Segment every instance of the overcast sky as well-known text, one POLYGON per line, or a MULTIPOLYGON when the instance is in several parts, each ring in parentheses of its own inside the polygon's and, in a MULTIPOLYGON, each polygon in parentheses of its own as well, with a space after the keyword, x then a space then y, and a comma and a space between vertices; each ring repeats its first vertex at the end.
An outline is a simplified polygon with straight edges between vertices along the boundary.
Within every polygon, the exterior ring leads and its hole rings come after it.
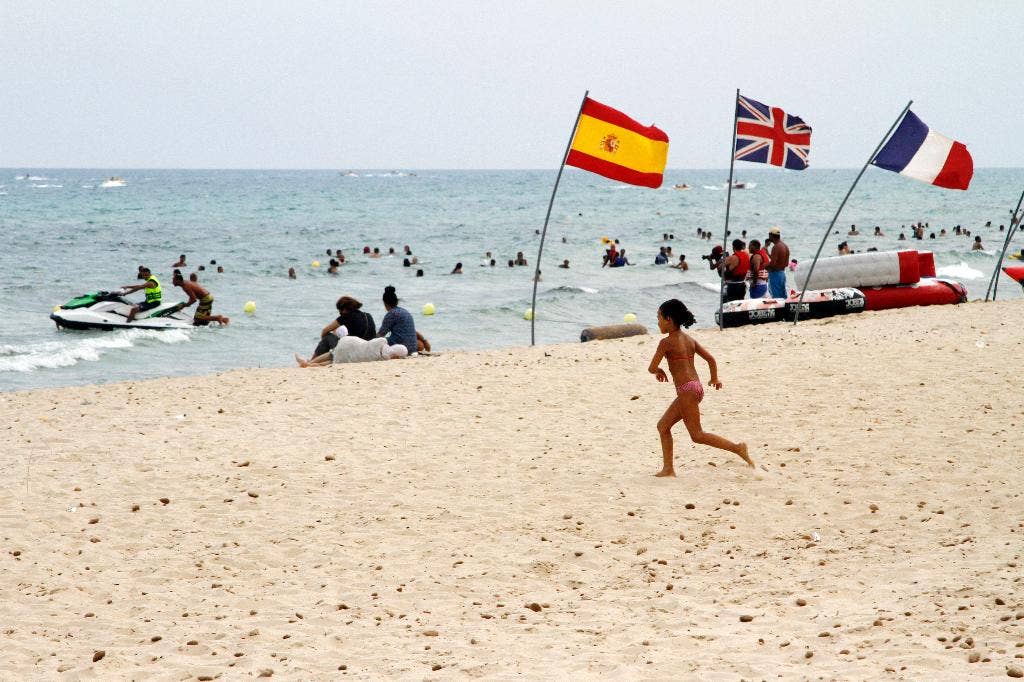
POLYGON ((5 0, 0 6, 0 167, 188 168, 554 168, 559 164, 583 92, 640 120, 660 126, 670 137, 670 168, 727 167, 735 90, 802 117, 813 127, 811 167, 859 167, 910 98, 919 117, 936 130, 967 143, 978 167, 1024 166, 1023 2, 742 2, 729 9, 721 2, 368 2, 50 2, 5 0))

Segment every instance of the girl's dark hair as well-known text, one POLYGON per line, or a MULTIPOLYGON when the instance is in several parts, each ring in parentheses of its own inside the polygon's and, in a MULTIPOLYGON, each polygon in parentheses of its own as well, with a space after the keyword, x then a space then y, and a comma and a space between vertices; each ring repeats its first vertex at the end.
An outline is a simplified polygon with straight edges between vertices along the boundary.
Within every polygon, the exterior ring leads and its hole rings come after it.
POLYGON ((670 299, 661 304, 659 310, 663 317, 670 320, 678 326, 688 328, 695 323, 696 320, 684 303, 677 299, 670 299))
POLYGON ((349 296, 341 296, 336 303, 336 307, 340 314, 346 311, 352 311, 359 310, 363 304, 359 301, 349 296))
POLYGON ((385 288, 382 299, 384 304, 395 308, 398 304, 398 299, 395 287, 390 285, 385 288))

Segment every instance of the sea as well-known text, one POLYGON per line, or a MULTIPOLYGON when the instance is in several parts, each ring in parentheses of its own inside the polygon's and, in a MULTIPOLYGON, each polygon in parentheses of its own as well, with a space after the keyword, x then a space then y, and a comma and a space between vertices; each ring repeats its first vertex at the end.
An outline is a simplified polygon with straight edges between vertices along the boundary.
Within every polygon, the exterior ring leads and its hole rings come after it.
MULTIPOLYGON (((341 294, 358 298, 378 322, 383 316, 382 291, 391 284, 436 352, 529 346, 532 326, 523 316, 531 304, 533 270, 557 170, 161 170, 0 168, 0 392, 293 365, 293 353, 309 357, 341 294), (184 299, 169 279, 179 254, 216 299, 214 312, 231 317, 230 326, 183 330, 91 332, 58 330, 49 315, 53 308, 83 293, 133 284, 139 264, 149 266, 162 283, 167 300, 184 299), (329 250, 341 249, 347 258, 336 274, 328 274, 329 250), (402 266, 406 244, 419 261, 412 267, 402 266), (507 267, 520 251, 530 266, 507 267), (123 176, 124 186, 103 187, 111 176, 123 176), (379 260, 363 255, 365 246, 382 251, 379 260), (492 268, 484 257, 489 250, 498 264, 492 268), (460 261, 464 275, 449 274, 460 261), (431 303, 436 314, 421 313, 431 303)), ((654 331, 657 305, 669 298, 681 298, 695 312, 698 327, 713 327, 719 283, 702 257, 723 240, 727 196, 725 170, 668 170, 661 190, 637 189, 568 167, 561 179, 545 241, 535 318, 536 343, 577 342, 584 327, 620 323, 630 314, 654 331), (617 239, 633 266, 603 269, 604 239, 617 239), (652 264, 661 245, 687 256, 688 272, 652 264)), ((939 275, 963 281, 973 299, 984 295, 1024 179, 1024 169, 978 169, 968 192, 940 189, 869 167, 825 242, 823 256, 835 255, 837 244, 847 240, 853 250, 913 248, 933 250, 939 275), (918 220, 928 224, 924 241, 896 241, 918 220), (981 235, 984 250, 971 251, 974 235, 981 235), (971 231, 971 237, 952 235, 955 225, 971 231), (846 236, 853 223, 862 236, 846 236)), ((809 264, 857 170, 824 168, 797 172, 743 165, 734 176, 747 187, 732 191, 730 229, 734 236, 763 239, 770 227, 779 226, 800 268, 809 264)), ((1001 274, 999 298, 1020 298, 1022 288, 1001 274)), ((1015 238, 1011 249, 1019 253, 1024 240, 1015 238)))

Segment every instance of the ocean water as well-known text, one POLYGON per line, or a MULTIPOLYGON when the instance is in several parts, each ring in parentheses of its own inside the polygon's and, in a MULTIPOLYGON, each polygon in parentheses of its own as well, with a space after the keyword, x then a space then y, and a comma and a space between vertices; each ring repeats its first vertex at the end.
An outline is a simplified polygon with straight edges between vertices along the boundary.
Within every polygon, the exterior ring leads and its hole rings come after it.
MULTIPOLYGON (((310 355, 339 295, 356 296, 379 323, 383 287, 391 283, 437 351, 528 346, 530 329, 522 314, 530 306, 533 266, 555 171, 325 171, 51 170, 0 169, 0 391, 291 365, 293 352, 310 355), (183 331, 59 332, 48 316, 53 307, 83 292, 133 283, 138 264, 148 265, 161 280, 168 300, 183 298, 170 284, 171 264, 187 253, 189 272, 206 263, 199 280, 216 297, 215 313, 230 315, 232 325, 183 331), (337 275, 327 274, 327 249, 342 248, 348 260, 337 275), (400 253, 407 243, 419 259, 418 266, 404 269, 400 253), (375 260, 361 255, 366 245, 400 254, 375 260), (508 268, 505 263, 522 250, 531 267, 508 268), (125 177, 125 187, 102 188, 103 179, 116 174, 125 177), (498 267, 480 267, 486 250, 494 253, 498 267), (419 313, 428 301, 438 310, 431 318, 419 313), (242 313, 249 299, 258 306, 253 316, 242 313), (462 262, 465 275, 448 275, 456 262, 462 262), (288 267, 296 268, 298 279, 287 279, 288 267), (226 269, 217 275, 212 259, 226 269)), ((537 309, 537 343, 577 341, 584 326, 617 323, 630 311, 653 329, 657 304, 670 297, 681 297, 695 311, 699 326, 712 326, 717 303, 717 280, 701 259, 722 236, 726 196, 723 170, 670 170, 660 191, 630 187, 567 168, 554 208, 545 249, 537 309), (602 236, 619 239, 635 267, 601 269, 602 236), (659 246, 668 244, 691 263, 688 273, 652 264, 659 246), (697 239, 698 229, 713 231, 715 243, 697 239), (688 183, 693 190, 673 190, 675 183, 688 183), (568 271, 555 267, 565 258, 571 262, 568 271)), ((870 168, 839 219, 840 236, 830 236, 823 255, 833 255, 838 242, 848 240, 853 249, 913 247, 933 249, 940 274, 964 281, 973 296, 983 296, 1004 235, 999 232, 1024 185, 1024 169, 979 169, 969 192, 943 190, 870 168), (927 220, 933 232, 959 224, 982 237, 985 251, 970 251, 972 238, 952 236, 898 243, 900 226, 927 220), (850 224, 856 223, 864 236, 845 237, 850 224), (886 237, 871 237, 874 225, 882 226, 886 237)), ((762 239, 770 226, 779 225, 795 259, 808 264, 855 170, 809 170, 801 173, 743 166, 735 178, 757 186, 733 192, 731 230, 762 239)), ((1020 286, 1001 275, 1000 297, 1021 297, 1020 286)))

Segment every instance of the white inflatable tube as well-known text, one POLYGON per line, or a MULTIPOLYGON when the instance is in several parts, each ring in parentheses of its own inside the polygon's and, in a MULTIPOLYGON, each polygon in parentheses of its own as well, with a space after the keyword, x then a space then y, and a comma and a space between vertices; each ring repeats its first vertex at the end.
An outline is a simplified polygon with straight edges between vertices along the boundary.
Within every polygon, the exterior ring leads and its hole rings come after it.
POLYGON ((848 287, 869 287, 917 283, 920 279, 920 266, 917 251, 891 251, 889 252, 869 252, 819 259, 814 269, 812 281, 806 281, 807 273, 810 269, 797 271, 796 276, 798 289, 826 289, 848 287))

